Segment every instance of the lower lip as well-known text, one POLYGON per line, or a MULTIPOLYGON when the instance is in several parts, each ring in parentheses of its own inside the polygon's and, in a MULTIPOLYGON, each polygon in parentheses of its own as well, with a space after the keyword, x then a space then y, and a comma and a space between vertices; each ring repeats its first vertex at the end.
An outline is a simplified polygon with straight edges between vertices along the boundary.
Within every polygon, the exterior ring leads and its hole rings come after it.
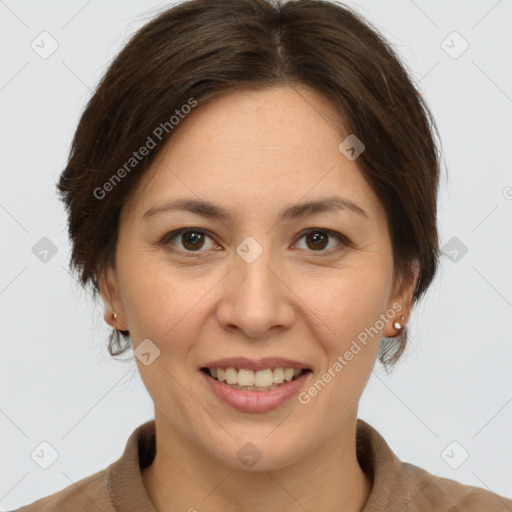
POLYGON ((223 401, 235 408, 243 412, 263 412, 277 408, 293 397, 298 394, 301 388, 311 372, 309 371, 304 373, 296 379, 282 384, 277 389, 266 391, 246 391, 234 389, 225 383, 219 381, 211 377, 204 372, 200 371, 210 386, 214 394, 223 401))

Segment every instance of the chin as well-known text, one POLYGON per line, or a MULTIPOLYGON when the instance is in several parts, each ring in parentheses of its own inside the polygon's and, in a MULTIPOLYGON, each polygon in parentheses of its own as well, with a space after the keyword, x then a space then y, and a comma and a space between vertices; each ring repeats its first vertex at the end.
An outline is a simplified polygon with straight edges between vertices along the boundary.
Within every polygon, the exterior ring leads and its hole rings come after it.
MULTIPOLYGON (((231 439, 227 441, 223 451, 216 450, 212 455, 225 465, 231 469, 253 471, 264 471, 280 469, 295 463, 304 455, 297 450, 298 446, 304 447, 304 436, 298 436, 296 440, 284 431, 278 435, 275 431, 269 438, 269 434, 274 429, 275 425, 269 430, 268 426, 259 428, 247 428, 243 434, 237 429, 236 440, 231 439)), ((207 441, 211 442, 211 438, 207 441)))

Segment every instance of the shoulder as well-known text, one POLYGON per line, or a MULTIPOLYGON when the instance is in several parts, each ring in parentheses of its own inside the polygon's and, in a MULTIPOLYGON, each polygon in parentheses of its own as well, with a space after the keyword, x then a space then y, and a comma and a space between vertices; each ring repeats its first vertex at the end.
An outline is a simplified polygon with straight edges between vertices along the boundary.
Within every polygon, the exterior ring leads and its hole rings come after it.
POLYGON ((118 510, 154 510, 145 490, 141 474, 141 469, 150 465, 156 452, 155 441, 155 420, 150 420, 136 428, 129 437, 121 457, 102 470, 78 481, 55 493, 11 512, 99 512, 114 512, 118 510))
POLYGON ((55 493, 24 506, 11 512, 74 512, 78 511, 85 512, 98 512, 99 509, 103 512, 115 512, 110 496, 107 483, 107 470, 105 469, 74 483, 63 489, 55 493))
POLYGON ((512 500, 482 488, 463 484, 452 479, 437 476, 422 468, 400 460, 377 430, 362 420, 358 418, 357 431, 357 456, 362 469, 372 479, 372 488, 366 505, 362 512, 374 512, 388 510, 407 512, 421 512, 425 511, 446 512, 512 512, 512 500))
POLYGON ((470 485, 466 485, 452 479, 437 476, 420 467, 401 461, 398 472, 409 487, 409 501, 410 507, 403 510, 432 510, 450 512, 480 512, 484 510, 491 512, 512 512, 512 500, 488 490, 470 485))

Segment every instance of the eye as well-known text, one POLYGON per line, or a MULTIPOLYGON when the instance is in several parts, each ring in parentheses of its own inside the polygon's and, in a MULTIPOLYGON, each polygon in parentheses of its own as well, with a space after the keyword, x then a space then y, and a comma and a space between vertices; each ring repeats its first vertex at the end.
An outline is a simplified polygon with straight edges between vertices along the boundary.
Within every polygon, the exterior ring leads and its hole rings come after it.
MULTIPOLYGON (((204 248, 207 238, 211 240, 213 239, 208 235, 206 231, 199 228, 182 228, 182 229, 170 232, 164 236, 160 243, 162 245, 176 245, 172 242, 176 239, 180 242, 181 246, 176 247, 184 252, 202 252, 201 249, 204 248)), ((210 247, 206 247, 207 250, 210 247)))
MULTIPOLYGON (((216 246, 208 232, 200 228, 184 228, 167 233, 158 244, 165 246, 172 245, 182 252, 188 253, 199 252, 205 252, 201 249, 207 250, 216 246), (209 248, 207 242, 208 239, 212 241, 209 248), (178 243, 174 243, 177 239, 178 243)), ((344 248, 350 245, 350 240, 345 236, 340 233, 328 229, 316 228, 312 228, 302 233, 298 240, 305 238, 306 248, 309 252, 330 253, 344 248), (326 249, 330 242, 330 237, 338 241, 338 247, 330 248, 326 249)))
POLYGON ((319 228, 312 228, 304 232, 300 237, 300 239, 305 238, 306 248, 311 250, 309 252, 317 252, 330 253, 344 248, 350 244, 348 238, 340 233, 331 230, 319 228), (335 246, 324 250, 328 245, 330 241, 329 238, 335 238, 338 242, 338 247, 335 246))

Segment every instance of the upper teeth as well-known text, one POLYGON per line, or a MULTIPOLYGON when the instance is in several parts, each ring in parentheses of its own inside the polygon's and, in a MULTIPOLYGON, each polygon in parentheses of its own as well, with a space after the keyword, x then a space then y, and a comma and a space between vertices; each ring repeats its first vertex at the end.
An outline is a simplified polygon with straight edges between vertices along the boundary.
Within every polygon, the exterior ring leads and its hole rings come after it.
POLYGON ((274 384, 278 384, 284 381, 289 381, 303 372, 303 369, 284 368, 266 369, 254 371, 250 369, 237 369, 231 367, 227 368, 211 368, 210 372, 212 376, 221 382, 225 381, 229 384, 244 386, 269 387, 274 384))

